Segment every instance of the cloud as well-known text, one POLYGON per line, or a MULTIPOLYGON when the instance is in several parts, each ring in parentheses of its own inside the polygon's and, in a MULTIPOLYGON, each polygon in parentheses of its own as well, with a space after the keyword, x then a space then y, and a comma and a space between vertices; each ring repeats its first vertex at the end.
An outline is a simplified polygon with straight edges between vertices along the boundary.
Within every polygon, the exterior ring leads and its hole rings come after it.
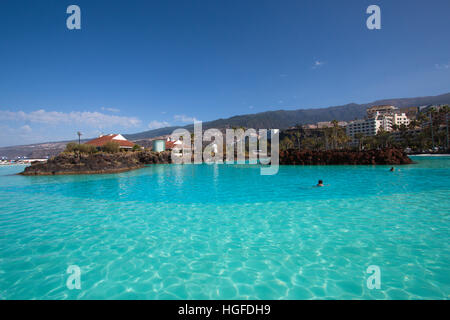
POLYGON ((21 127, 20 126, 20 131, 24 133, 31 133, 32 131, 31 127, 29 125, 25 125, 21 127))
POLYGON ((148 128, 151 129, 157 129, 170 126, 170 123, 165 121, 159 121, 153 120, 155 121, 151 121, 148 125, 148 128))
POLYGON ((119 113, 120 111, 120 109, 114 108, 109 108, 101 107, 102 112, 103 111, 107 111, 115 113, 119 113))
POLYGON ((29 112, 0 110, 0 146, 13 145, 18 145, 50 141, 57 141, 75 139, 77 130, 83 132, 83 137, 89 138, 98 135, 98 133, 121 133, 125 131, 144 129, 141 120, 135 117, 129 117, 103 113, 86 111, 82 112, 69 112, 47 111, 43 109, 29 112))
POLYGON ((325 62, 317 60, 314 62, 314 64, 312 68, 315 69, 322 67, 325 63, 325 62))
POLYGON ((24 125, 19 127, 17 126, 12 127, 7 125, 0 124, 0 147, 6 146, 17 145, 21 145, 25 144, 38 142, 44 138, 38 132, 34 132, 29 125, 24 125))
POLYGON ((0 110, 0 119, 10 121, 24 121, 51 125, 66 124, 81 124, 99 128, 119 126, 127 128, 136 127, 140 125, 141 121, 134 117, 126 117, 113 115, 109 115, 98 112, 72 112, 68 113, 52 111, 46 111, 43 109, 27 113, 22 111, 14 112, 0 110))
POLYGON ((450 63, 446 63, 448 64, 435 64, 436 69, 441 70, 446 69, 450 69, 450 63))
POLYGON ((193 123, 195 121, 199 121, 194 117, 189 117, 185 115, 174 115, 174 120, 177 121, 188 123, 193 123))

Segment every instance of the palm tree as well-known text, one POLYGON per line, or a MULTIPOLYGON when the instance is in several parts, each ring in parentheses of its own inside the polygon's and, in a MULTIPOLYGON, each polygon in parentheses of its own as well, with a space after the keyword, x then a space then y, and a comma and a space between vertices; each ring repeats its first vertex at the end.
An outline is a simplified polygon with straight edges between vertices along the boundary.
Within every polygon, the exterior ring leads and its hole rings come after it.
POLYGON ((446 129, 446 149, 448 150, 450 149, 449 142, 449 138, 448 121, 448 117, 450 109, 448 105, 447 105, 442 108, 445 115, 446 129))
POLYGON ((388 147, 388 145, 392 143, 392 138, 390 133, 382 129, 376 134, 376 137, 378 142, 378 146, 381 147, 388 147))
POLYGON ((81 136, 82 134, 79 130, 77 133, 79 140, 79 146, 81 143, 81 136))
POLYGON ((195 134, 193 133, 189 134, 191 135, 191 150, 194 150, 195 145, 194 141, 195 143, 195 134))
POLYGON ((338 139, 338 144, 340 144, 340 145, 345 147, 346 146, 347 146, 351 139, 350 138, 344 131, 343 134, 340 135, 338 139))
POLYGON ((411 120, 408 126, 410 130, 411 129, 412 130, 416 128, 419 124, 419 122, 418 121, 414 119, 415 120, 411 120))
POLYGON ((363 150, 362 149, 363 143, 363 139, 365 135, 363 133, 359 132, 355 134, 355 138, 358 140, 359 151, 363 150))
POLYGON ((433 121, 433 111, 432 109, 429 113, 430 121, 431 138, 432 144, 433 149, 435 144, 434 142, 434 138, 433 121))
POLYGON ((392 125, 392 130, 394 131, 398 131, 399 129, 399 125, 395 124, 392 125))
POLYGON ((333 149, 337 149, 337 145, 336 145, 338 141, 337 135, 338 127, 339 129, 338 121, 334 119, 334 120, 331 121, 332 127, 332 133, 333 131, 332 137, 333 149))
POLYGON ((292 149, 294 145, 291 140, 290 140, 288 136, 285 136, 283 140, 280 143, 281 150, 285 150, 292 149))
POLYGON ((364 137, 364 141, 365 147, 366 145, 368 149, 373 149, 377 148, 377 138, 374 136, 368 136, 364 137))
POLYGON ((297 141, 297 146, 300 151, 301 148, 301 140, 302 134, 300 130, 300 129, 296 131, 293 134, 297 141))

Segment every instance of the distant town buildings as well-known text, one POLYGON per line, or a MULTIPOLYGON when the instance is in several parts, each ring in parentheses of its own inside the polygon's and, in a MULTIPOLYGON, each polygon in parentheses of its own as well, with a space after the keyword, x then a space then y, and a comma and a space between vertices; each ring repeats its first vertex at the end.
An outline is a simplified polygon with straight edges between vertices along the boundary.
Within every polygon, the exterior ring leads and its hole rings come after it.
POLYGON ((30 164, 34 162, 41 162, 43 163, 48 161, 48 159, 47 158, 43 159, 30 159, 24 158, 12 160, 3 159, 5 157, 1 157, 3 158, 0 160, 0 165, 12 165, 17 164, 21 165, 30 164))
POLYGON ((394 114, 395 111, 399 109, 394 106, 390 105, 382 105, 378 106, 373 106, 369 108, 365 111, 367 112, 367 117, 372 118, 374 118, 378 116, 389 116, 393 114, 394 114))
MULTIPOLYGON (((331 121, 327 121, 325 122, 318 122, 316 125, 318 129, 326 128, 330 128, 334 127, 334 125, 331 121)), ((348 123, 345 121, 338 121, 337 125, 340 127, 346 127, 348 123)))
MULTIPOLYGON (((306 124, 302 126, 305 129, 319 129, 330 128, 334 127, 334 125, 332 121, 326 121, 324 122, 318 122, 314 124, 306 124)), ((337 125, 340 127, 346 127, 348 123, 345 121, 338 121, 337 125)), ((296 129, 296 127, 292 127, 289 129, 296 129)))
POLYGON ((352 121, 347 125, 346 130, 347 135, 351 137, 354 143, 357 141, 356 137, 359 133, 365 136, 373 136, 382 131, 390 132, 393 131, 393 126, 409 126, 410 120, 406 114, 401 112, 397 107, 390 105, 382 105, 380 106, 374 106, 367 109, 367 117, 364 119, 360 119, 352 121))
POLYGON ((424 105, 426 106, 422 106, 418 107, 418 113, 426 113, 432 110, 438 111, 446 105, 424 105))

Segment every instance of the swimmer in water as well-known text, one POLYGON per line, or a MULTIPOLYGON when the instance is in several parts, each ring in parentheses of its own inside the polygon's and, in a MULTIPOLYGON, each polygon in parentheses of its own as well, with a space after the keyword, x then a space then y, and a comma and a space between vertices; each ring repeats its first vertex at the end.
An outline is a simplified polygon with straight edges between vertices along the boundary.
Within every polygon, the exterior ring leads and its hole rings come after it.
POLYGON ((318 187, 323 187, 324 185, 322 180, 319 180, 317 186, 318 187))
POLYGON ((395 168, 393 167, 391 167, 390 172, 394 172, 395 170, 395 168))

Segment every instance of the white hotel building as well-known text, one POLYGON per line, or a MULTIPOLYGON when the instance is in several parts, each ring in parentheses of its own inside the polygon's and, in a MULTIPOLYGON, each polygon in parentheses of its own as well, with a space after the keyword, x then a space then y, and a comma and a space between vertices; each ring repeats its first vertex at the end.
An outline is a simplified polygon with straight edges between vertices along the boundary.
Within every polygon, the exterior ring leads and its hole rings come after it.
POLYGON ((355 135, 361 133, 366 136, 373 136, 377 134, 381 129, 388 132, 392 131, 392 127, 394 124, 399 125, 408 125, 410 121, 407 116, 403 113, 398 113, 398 108, 391 106, 375 106, 367 109, 367 117, 364 119, 355 120, 348 123, 346 130, 347 135, 353 138, 353 142, 356 142, 355 135))

